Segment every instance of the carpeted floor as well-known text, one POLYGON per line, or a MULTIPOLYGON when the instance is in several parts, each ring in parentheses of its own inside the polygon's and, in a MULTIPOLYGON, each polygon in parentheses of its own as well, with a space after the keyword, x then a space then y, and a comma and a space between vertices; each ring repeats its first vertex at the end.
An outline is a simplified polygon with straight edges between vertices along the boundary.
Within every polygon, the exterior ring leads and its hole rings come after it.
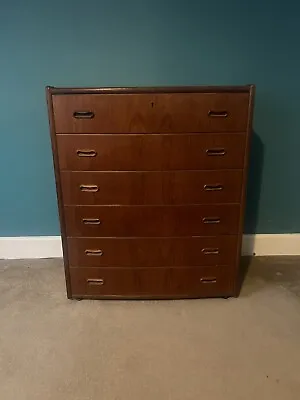
POLYGON ((228 400, 295 400, 300 398, 300 258, 279 258, 257 258, 252 261, 240 298, 176 301, 130 302, 106 301, 71 301, 66 299, 62 264, 61 260, 9 261, 0 261, 0 400, 228 400))

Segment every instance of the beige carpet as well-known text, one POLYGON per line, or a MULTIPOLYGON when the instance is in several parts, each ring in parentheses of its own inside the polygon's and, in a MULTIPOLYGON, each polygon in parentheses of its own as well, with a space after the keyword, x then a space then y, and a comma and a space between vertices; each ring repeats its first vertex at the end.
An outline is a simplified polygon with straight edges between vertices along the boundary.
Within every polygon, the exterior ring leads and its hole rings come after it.
POLYGON ((65 298, 63 273, 61 260, 25 261, 0 262, 0 400, 197 400, 254 400, 300 400, 300 258, 256 259, 252 264, 240 298, 227 300, 221 299, 149 302, 87 301, 70 301, 65 298))

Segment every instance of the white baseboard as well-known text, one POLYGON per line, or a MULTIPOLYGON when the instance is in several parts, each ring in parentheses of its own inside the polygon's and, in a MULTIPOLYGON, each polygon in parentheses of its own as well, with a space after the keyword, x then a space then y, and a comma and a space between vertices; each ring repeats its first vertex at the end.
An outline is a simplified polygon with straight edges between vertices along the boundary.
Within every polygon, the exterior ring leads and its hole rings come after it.
MULTIPOLYGON (((43 236, 39 237, 4 237, 0 238, 0 259, 17 259, 40 258, 51 258, 62 257, 62 249, 60 236, 43 236)), ((300 255, 300 233, 298 234, 268 234, 244 235, 242 251, 243 255, 254 255, 258 256, 277 255, 300 255)))
POLYGON ((62 257, 62 251, 61 240, 60 236, 30 236, 26 237, 0 237, 0 259, 13 259, 48 258, 53 258, 62 257))
POLYGON ((266 256, 279 255, 300 255, 300 233, 296 233, 294 234, 266 234, 248 235, 244 235, 243 239, 242 254, 245 255, 266 256))

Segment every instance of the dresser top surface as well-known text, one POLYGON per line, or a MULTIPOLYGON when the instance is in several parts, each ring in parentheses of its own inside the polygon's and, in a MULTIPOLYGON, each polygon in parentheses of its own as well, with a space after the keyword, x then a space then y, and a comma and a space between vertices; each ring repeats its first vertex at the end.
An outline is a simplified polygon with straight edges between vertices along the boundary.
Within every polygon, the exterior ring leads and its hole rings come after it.
POLYGON ((48 93, 53 94, 122 94, 126 94, 169 93, 220 93, 224 92, 239 93, 243 92, 248 93, 253 90, 255 86, 251 84, 247 85, 241 86, 169 86, 161 87, 163 86, 151 87, 107 87, 77 88, 72 87, 68 88, 47 86, 46 89, 48 93))

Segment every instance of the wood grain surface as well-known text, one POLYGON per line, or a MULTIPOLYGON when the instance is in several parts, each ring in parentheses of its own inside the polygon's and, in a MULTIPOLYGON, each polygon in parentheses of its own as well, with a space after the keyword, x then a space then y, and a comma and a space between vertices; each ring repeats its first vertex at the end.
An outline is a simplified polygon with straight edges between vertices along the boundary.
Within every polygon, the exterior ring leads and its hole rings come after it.
POLYGON ((53 106, 57 133, 97 133, 166 133, 171 132, 175 133, 194 132, 237 132, 246 130, 247 124, 249 93, 243 93, 174 93, 163 94, 154 93, 150 94, 109 94, 103 95, 99 94, 93 95, 53 95, 53 106))

